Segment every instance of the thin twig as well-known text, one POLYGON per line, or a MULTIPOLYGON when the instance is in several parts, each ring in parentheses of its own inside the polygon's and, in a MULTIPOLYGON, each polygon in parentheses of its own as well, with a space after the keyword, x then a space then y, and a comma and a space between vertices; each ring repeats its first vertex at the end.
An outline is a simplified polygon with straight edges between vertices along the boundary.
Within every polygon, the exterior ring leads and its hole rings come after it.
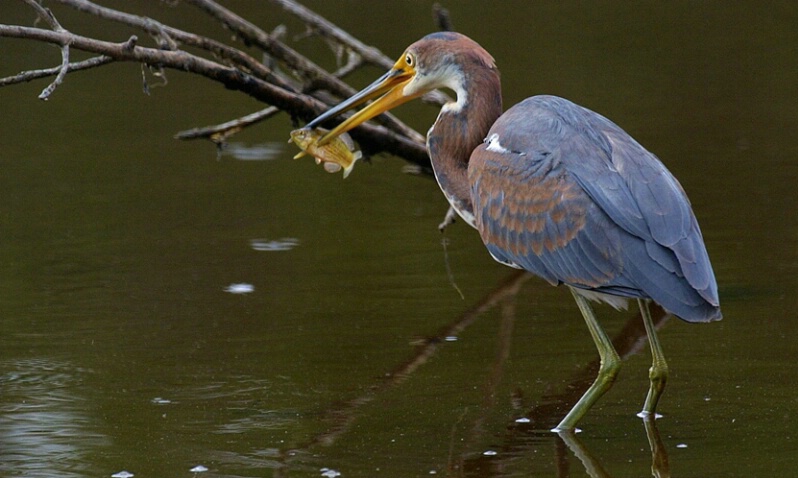
MULTIPOLYGON (((316 31, 320 35, 341 45, 348 50, 355 52, 367 62, 371 64, 387 70, 393 66, 394 60, 382 53, 379 49, 366 45, 335 25, 293 0, 268 0, 280 6, 316 31)), ((452 100, 449 96, 439 91, 434 91, 424 95, 422 99, 426 102, 439 105, 443 105, 452 100)))
POLYGON ((291 91, 298 92, 299 88, 289 80, 279 75, 260 62, 239 50, 209 38, 191 33, 166 25, 147 17, 135 15, 101 6, 87 0, 52 0, 100 18, 138 28, 159 40, 159 47, 163 49, 176 50, 176 42, 205 50, 227 61, 233 66, 237 66, 264 80, 291 91))
MULTIPOLYGON (((62 61, 55 79, 41 92, 38 98, 46 101, 56 88, 62 84, 69 68, 70 60, 70 46, 68 41, 61 45, 61 51, 62 61)), ((61 33, 68 33, 60 24, 50 10, 41 6, 40 4, 33 0, 24 0, 25 3, 36 11, 39 17, 47 23, 53 31, 61 33)))
POLYGON ((441 31, 454 31, 454 27, 450 17, 449 11, 443 6, 436 2, 432 7, 433 13, 433 19, 436 24, 441 31))
POLYGON ((54 92, 56 88, 62 84, 67 74, 70 62, 70 47, 69 43, 65 43, 61 47, 62 62, 55 79, 39 94, 38 98, 45 101, 49 99, 50 95, 54 92))
POLYGON ((182 140, 201 139, 208 139, 217 144, 224 143, 228 137, 246 127, 269 118, 280 112, 278 108, 271 106, 270 107, 234 120, 229 121, 218 125, 195 128, 179 132, 174 137, 182 140))
MULTIPOLYGON (((27 82, 56 75, 63 70, 61 66, 51 68, 35 70, 30 70, 22 72, 14 76, 4 78, 0 78, 0 87, 27 82)), ((113 62, 113 58, 106 56, 98 56, 83 61, 70 63, 67 68, 67 73, 98 67, 113 62)))
POLYGON ((228 9, 211 0, 186 0, 186 2, 195 6, 215 18, 241 38, 245 42, 251 44, 276 57, 287 64, 292 70, 305 74, 309 80, 321 87, 341 96, 352 96, 356 91, 343 82, 332 77, 322 68, 279 41, 257 26, 228 9))
POLYGON ((346 76, 350 73, 354 71, 358 68, 363 65, 363 57, 353 52, 348 50, 347 53, 347 60, 346 64, 341 67, 333 73, 333 77, 342 78, 346 76))
POLYGON ((388 69, 392 67, 394 62, 377 48, 369 46, 361 42, 329 21, 321 17, 312 11, 292 0, 268 0, 272 3, 278 5, 288 12, 292 14, 316 32, 324 37, 332 39, 336 43, 342 45, 346 48, 359 54, 365 61, 382 69, 388 69))

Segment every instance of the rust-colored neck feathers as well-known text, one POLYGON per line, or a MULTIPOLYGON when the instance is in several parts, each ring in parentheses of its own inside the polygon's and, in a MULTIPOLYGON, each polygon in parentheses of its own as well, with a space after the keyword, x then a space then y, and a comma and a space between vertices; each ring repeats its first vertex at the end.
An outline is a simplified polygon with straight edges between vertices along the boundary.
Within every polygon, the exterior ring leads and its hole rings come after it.
POLYGON ((472 40, 462 35, 451 33, 438 33, 426 37, 421 42, 426 50, 420 57, 434 59, 435 65, 418 65, 422 69, 427 66, 438 71, 447 71, 446 81, 440 81, 457 94, 457 102, 445 105, 428 135, 427 144, 438 183, 451 203, 466 220, 473 213, 467 176, 468 161, 473 150, 483 142, 491 126, 502 113, 501 87, 498 71, 490 54, 472 40))

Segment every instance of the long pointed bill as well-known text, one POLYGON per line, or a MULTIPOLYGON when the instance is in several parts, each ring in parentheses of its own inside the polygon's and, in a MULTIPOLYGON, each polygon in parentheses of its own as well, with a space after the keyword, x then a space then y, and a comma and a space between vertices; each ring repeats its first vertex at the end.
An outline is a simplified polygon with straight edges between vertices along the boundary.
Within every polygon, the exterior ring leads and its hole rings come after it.
POLYGON ((412 80, 415 71, 408 69, 394 67, 380 78, 356 94, 321 115, 309 123, 306 127, 313 128, 325 121, 339 115, 360 105, 373 98, 383 95, 366 107, 353 115, 319 139, 318 145, 322 146, 334 138, 377 116, 382 113, 421 95, 419 93, 405 96, 403 90, 405 85, 412 80))

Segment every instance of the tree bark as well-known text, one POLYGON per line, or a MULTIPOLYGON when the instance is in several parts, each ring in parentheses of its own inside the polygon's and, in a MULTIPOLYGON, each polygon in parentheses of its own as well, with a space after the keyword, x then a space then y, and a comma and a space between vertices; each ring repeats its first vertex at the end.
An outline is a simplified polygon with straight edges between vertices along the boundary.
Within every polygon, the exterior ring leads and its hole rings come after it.
MULTIPOLYGON (((61 51, 61 65, 54 67, 27 71, 0 79, 0 88, 48 77, 55 77, 38 98, 48 100, 71 73, 101 67, 114 62, 134 62, 160 72, 172 69, 199 75, 219 83, 228 89, 242 92, 270 106, 244 117, 178 133, 178 139, 205 138, 221 145, 231 136, 249 126, 268 119, 280 112, 288 113, 294 121, 308 122, 330 106, 355 93, 341 78, 364 65, 374 65, 387 69, 394 63, 377 49, 364 44, 323 18, 293 0, 269 0, 274 8, 282 8, 301 20, 313 34, 321 36, 339 52, 347 52, 347 63, 335 72, 327 71, 283 42, 279 33, 269 33, 213 0, 184 0, 184 4, 193 6, 216 20, 245 44, 262 50, 280 69, 258 61, 237 46, 169 26, 155 19, 105 7, 87 0, 17 0, 32 9, 41 21, 32 26, 0 24, 0 38, 14 38, 57 45, 61 51), (63 27, 47 7, 47 3, 57 3, 94 17, 134 28, 153 39, 155 47, 140 46, 138 36, 121 37, 115 42, 84 36, 63 27), (69 61, 72 50, 87 52, 96 56, 79 62, 69 61), (191 53, 182 47, 192 47, 191 53)), ((400 157, 428 172, 430 165, 423 136, 391 115, 382 115, 377 122, 363 125, 351 132, 366 156, 384 152, 400 157)), ((437 92, 425 99, 442 105, 448 99, 444 94, 437 92)))

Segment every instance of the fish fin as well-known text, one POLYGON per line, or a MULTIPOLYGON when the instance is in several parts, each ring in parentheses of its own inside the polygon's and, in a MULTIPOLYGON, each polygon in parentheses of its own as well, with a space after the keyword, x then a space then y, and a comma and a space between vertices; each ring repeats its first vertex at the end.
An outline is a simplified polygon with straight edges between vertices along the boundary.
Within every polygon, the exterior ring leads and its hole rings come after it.
POLYGON ((301 151, 292 158, 294 159, 298 159, 307 155, 308 153, 304 151, 301 151))

